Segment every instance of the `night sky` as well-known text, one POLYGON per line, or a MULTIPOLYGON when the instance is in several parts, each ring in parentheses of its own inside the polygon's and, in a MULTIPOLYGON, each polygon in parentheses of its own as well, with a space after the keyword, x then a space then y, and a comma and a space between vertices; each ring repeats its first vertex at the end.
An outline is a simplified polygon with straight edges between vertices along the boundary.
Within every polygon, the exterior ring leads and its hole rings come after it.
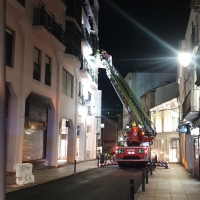
MULTIPOLYGON (((99 43, 100 49, 104 49, 112 56, 113 64, 124 77, 130 72, 176 72, 177 68, 177 54, 179 47, 179 41, 184 38, 189 18, 190 10, 190 0, 99 0, 99 43)), ((109 80, 106 75, 105 69, 99 69, 99 90, 102 90, 102 116, 108 116, 108 111, 110 116, 122 113, 122 105, 109 80)))

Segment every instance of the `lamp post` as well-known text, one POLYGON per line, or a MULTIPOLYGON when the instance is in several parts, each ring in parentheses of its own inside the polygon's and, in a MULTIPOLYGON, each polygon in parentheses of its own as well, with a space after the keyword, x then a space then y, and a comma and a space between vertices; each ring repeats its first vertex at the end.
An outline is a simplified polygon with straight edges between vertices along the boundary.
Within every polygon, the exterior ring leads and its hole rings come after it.
POLYGON ((5 19, 5 9, 6 11, 5 2, 7 1, 3 0, 0 0, 0 17, 1 21, 0 26, 0 69, 0 161, 1 159, 0 166, 0 198, 1 200, 5 200, 5 196, 6 190, 5 191, 6 186, 5 181, 5 171, 6 162, 5 157, 6 159, 5 142, 5 81, 6 77, 5 70, 5 19))

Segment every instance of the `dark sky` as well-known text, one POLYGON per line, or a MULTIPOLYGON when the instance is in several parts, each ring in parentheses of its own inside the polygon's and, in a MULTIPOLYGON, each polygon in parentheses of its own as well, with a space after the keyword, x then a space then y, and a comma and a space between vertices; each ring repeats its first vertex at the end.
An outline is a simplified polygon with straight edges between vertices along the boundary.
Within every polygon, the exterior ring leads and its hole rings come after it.
MULTIPOLYGON (((190 0, 99 0, 100 9, 99 10, 99 41, 100 49, 104 49, 112 56, 113 64, 124 77, 126 76, 128 72, 144 71, 155 72, 176 72, 177 66, 177 53, 179 46, 179 41, 184 38, 189 18, 190 10, 190 0)), ((109 80, 106 75, 105 69, 99 69, 99 89, 102 90, 102 115, 106 115, 108 111, 111 116, 122 112, 122 105, 109 80)))

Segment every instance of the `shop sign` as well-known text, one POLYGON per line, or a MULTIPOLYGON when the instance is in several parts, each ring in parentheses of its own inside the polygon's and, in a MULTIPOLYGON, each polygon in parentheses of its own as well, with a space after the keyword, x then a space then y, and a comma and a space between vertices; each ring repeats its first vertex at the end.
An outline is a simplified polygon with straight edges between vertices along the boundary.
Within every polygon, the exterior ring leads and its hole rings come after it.
POLYGON ((194 136, 199 135, 199 128, 195 128, 191 129, 191 135, 194 136))
POLYGON ((28 124, 31 129, 42 128, 46 127, 45 126, 45 122, 39 121, 40 122, 34 121, 29 121, 28 124))

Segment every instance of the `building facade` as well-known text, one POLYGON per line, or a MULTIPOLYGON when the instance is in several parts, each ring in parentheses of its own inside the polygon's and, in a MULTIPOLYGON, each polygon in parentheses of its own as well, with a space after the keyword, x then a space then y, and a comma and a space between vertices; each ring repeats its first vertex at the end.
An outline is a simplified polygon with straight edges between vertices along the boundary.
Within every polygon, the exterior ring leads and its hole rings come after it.
POLYGON ((181 152, 181 161, 185 168, 193 174, 196 178, 200 179, 200 134, 199 125, 200 127, 199 112, 199 101, 200 95, 199 91, 200 81, 200 62, 199 58, 200 52, 199 46, 200 42, 199 31, 200 16, 199 1, 193 0, 191 3, 191 10, 186 31, 184 40, 180 41, 180 53, 189 53, 192 59, 188 63, 184 63, 180 60, 178 68, 178 78, 180 98, 180 106, 181 110, 180 121, 180 125, 186 125, 186 130, 180 134, 181 152))
MULTIPOLYGON (((178 128, 179 122, 179 112, 178 89, 178 85, 176 81, 176 73, 129 73, 125 79, 146 113, 151 117, 151 120, 156 127, 157 135, 151 146, 152 159, 156 154, 159 161, 179 162, 180 160, 179 151, 180 153, 179 142, 178 128)), ((123 127, 128 123, 130 119, 128 115, 124 109, 123 118, 123 127)))
MULTIPOLYGON (((167 85, 167 83, 172 83, 176 81, 176 73, 153 73, 137 72, 135 73, 128 73, 125 79, 132 91, 135 96, 147 113, 149 114, 149 109, 155 106, 156 101, 160 101, 158 102, 161 103, 170 99, 170 98, 162 100, 162 101, 158 99, 162 97, 157 97, 160 95, 155 96, 156 87, 158 92, 159 91, 160 91, 159 87, 165 85, 167 85), (150 91, 153 95, 149 95, 150 91), (151 98, 146 98, 147 96, 151 98), (148 96, 147 94, 148 91, 148 96)), ((124 108, 123 110, 123 126, 125 129, 125 125, 129 123, 130 119, 128 114, 124 108)))
POLYGON ((150 109, 150 113, 151 119, 155 126, 156 127, 157 135, 155 139, 151 148, 152 157, 156 157, 154 156, 157 155, 157 160, 159 161, 176 162, 180 162, 180 156, 179 135, 178 129, 179 119, 179 102, 177 98, 174 98, 162 103, 161 103, 156 106, 155 106, 150 109))
POLYGON ((97 126, 96 109, 100 109, 100 103, 96 103, 100 100, 98 90, 98 69, 95 63, 94 55, 98 46, 98 14, 99 6, 97 0, 90 1, 73 0, 75 1, 49 0, 36 0, 30 1, 22 0, 7 0, 6 5, 6 115, 6 171, 10 172, 14 172, 18 163, 43 161, 46 166, 59 166, 59 159, 65 162, 84 161, 87 159, 96 159, 96 140, 97 126))

